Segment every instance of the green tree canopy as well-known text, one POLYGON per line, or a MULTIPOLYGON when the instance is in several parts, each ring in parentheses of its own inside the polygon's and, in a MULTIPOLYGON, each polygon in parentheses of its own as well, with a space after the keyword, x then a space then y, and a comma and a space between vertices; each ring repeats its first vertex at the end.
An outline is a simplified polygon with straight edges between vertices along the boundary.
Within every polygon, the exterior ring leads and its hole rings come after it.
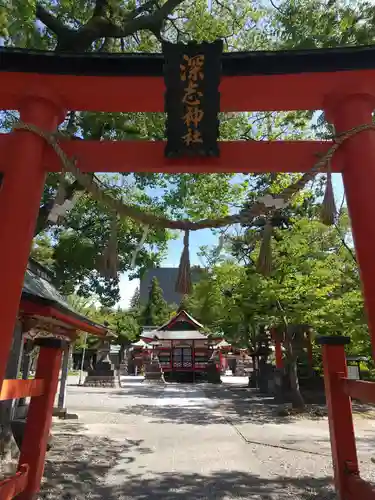
POLYGON ((244 347, 249 344, 261 325, 276 325, 282 323, 285 317, 289 324, 310 324, 319 335, 342 334, 351 336, 353 341, 349 349, 353 352, 364 355, 370 355, 370 341, 361 293, 359 273, 352 251, 350 240, 350 229, 346 212, 344 211, 336 227, 327 227, 315 219, 297 218, 289 228, 282 230, 278 229, 272 244, 273 270, 268 279, 256 272, 254 263, 261 243, 257 239, 245 265, 239 264, 237 260, 228 256, 226 261, 220 263, 211 270, 202 281, 195 285, 193 293, 189 300, 189 311, 208 327, 223 331, 230 341, 244 347))
POLYGON ((149 296, 148 301, 142 313, 142 321, 144 326, 160 326, 168 320, 170 315, 170 310, 166 302, 163 297, 163 293, 158 281, 156 277, 153 277, 149 292, 149 296))

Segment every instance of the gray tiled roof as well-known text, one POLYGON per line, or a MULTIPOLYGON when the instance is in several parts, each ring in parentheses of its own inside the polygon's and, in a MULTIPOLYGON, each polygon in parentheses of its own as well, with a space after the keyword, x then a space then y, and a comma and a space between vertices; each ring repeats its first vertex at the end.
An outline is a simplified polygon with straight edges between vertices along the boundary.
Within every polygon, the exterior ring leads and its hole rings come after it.
POLYGON ((42 266, 30 259, 25 275, 22 293, 22 298, 34 302, 41 302, 56 308, 69 315, 79 319, 90 325, 100 326, 101 328, 102 325, 92 321, 82 314, 76 313, 64 297, 58 291, 53 284, 50 272, 42 266))
POLYGON ((66 300, 50 282, 44 276, 36 274, 34 270, 29 265, 25 274, 23 288, 23 293, 27 294, 44 299, 55 302, 67 309, 71 309, 70 305, 68 304, 66 300))
POLYGON ((144 338, 153 338, 156 336, 158 340, 187 340, 185 339, 194 340, 202 340, 207 339, 206 335, 200 332, 194 330, 190 331, 164 331, 156 330, 158 331, 148 332, 147 333, 143 332, 141 336, 144 338))
MULTIPOLYGON (((163 292, 164 301, 165 299, 168 304, 180 304, 183 296, 175 291, 175 286, 178 275, 178 268, 154 268, 146 271, 140 282, 140 300, 141 304, 146 304, 149 296, 149 290, 153 278, 156 277, 163 292)), ((192 268, 191 273, 192 282, 197 283, 201 278, 201 270, 192 268)))

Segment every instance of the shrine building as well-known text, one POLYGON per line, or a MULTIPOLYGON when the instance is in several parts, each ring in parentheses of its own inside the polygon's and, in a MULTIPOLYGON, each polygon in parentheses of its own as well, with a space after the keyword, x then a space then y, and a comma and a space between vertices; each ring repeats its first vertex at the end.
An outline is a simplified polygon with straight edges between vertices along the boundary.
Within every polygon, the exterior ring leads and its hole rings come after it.
POLYGON ((204 378, 207 370, 208 362, 214 352, 216 345, 222 341, 222 337, 207 335, 204 331, 204 326, 196 320, 183 309, 175 315, 165 324, 153 330, 145 330, 141 335, 142 340, 146 342, 151 349, 157 351, 161 366, 167 378, 174 378, 179 375, 184 374, 192 374, 196 376, 204 378))

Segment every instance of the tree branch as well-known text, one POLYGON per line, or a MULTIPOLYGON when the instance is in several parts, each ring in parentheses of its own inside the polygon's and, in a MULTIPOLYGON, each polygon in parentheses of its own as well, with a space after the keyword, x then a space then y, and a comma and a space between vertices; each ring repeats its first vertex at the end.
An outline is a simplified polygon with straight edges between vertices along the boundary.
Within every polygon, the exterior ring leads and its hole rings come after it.
MULTIPOLYGON (((126 16, 124 26, 121 27, 107 19, 94 19, 82 28, 81 32, 86 28, 94 34, 96 33, 96 37, 100 33, 99 37, 108 37, 119 38, 129 36, 140 30, 149 30, 154 32, 155 28, 159 27, 164 20, 172 13, 175 8, 181 4, 184 0, 167 0, 162 6, 151 14, 139 16, 139 13, 145 11, 144 7, 140 12, 138 7, 138 13, 135 14, 135 17, 130 16, 126 16)), ((156 2, 148 2, 149 6, 156 2)))
POLYGON ((157 0, 149 0, 149 1, 141 5, 126 15, 125 19, 130 21, 134 19, 141 14, 148 11, 154 7, 157 7, 157 0))
POLYGON ((106 0, 96 0, 95 6, 93 14, 93 17, 103 17, 107 14, 106 13, 108 6, 108 1, 106 0))
POLYGON ((70 33, 73 33, 73 30, 65 26, 62 22, 52 15, 41 5, 37 3, 36 10, 36 18, 42 22, 45 26, 57 36, 57 38, 69 36, 70 33))
POLYGON ((345 240, 345 237, 343 236, 339 227, 337 224, 334 224, 334 226, 340 239, 342 244, 344 247, 348 252, 352 258, 355 264, 358 264, 356 256, 352 249, 350 247, 345 240))
POLYGON ((73 52, 80 52, 88 50, 95 41, 102 38, 123 38, 132 35, 136 32, 142 30, 149 30, 161 41, 161 36, 160 32, 163 23, 166 19, 184 0, 168 0, 159 8, 147 15, 142 15, 156 5, 156 0, 151 0, 124 16, 122 26, 118 25, 109 19, 105 17, 107 2, 103 0, 97 0, 96 6, 94 10, 94 14, 84 26, 77 30, 73 30, 63 25, 60 21, 45 10, 41 5, 37 4, 37 18, 45 24, 52 32, 56 34, 58 40, 56 51, 73 52))

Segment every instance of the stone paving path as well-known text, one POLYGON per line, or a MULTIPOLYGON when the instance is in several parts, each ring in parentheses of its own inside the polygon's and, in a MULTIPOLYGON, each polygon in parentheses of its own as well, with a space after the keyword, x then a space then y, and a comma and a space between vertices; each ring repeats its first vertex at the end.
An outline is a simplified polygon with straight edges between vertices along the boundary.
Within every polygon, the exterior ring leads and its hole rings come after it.
MULTIPOLYGON (((127 379, 123 389, 108 389, 68 387, 68 410, 79 415, 78 421, 55 422, 54 426, 55 444, 46 464, 46 480, 39 498, 44 499, 79 500, 89 499, 124 500, 229 500, 233 499, 266 500, 330 500, 335 498, 330 486, 332 473, 330 456, 325 447, 313 443, 322 437, 316 429, 320 426, 324 437, 326 422, 308 422, 309 430, 307 435, 302 423, 293 424, 267 423, 266 414, 268 410, 262 408, 264 419, 260 419, 262 402, 254 394, 252 402, 241 397, 241 402, 234 398, 222 387, 183 385, 149 386, 134 379, 127 379), (240 405, 244 403, 256 409, 254 414, 244 412, 240 405)), ((367 472, 370 478, 375 466, 371 465, 367 472)))

